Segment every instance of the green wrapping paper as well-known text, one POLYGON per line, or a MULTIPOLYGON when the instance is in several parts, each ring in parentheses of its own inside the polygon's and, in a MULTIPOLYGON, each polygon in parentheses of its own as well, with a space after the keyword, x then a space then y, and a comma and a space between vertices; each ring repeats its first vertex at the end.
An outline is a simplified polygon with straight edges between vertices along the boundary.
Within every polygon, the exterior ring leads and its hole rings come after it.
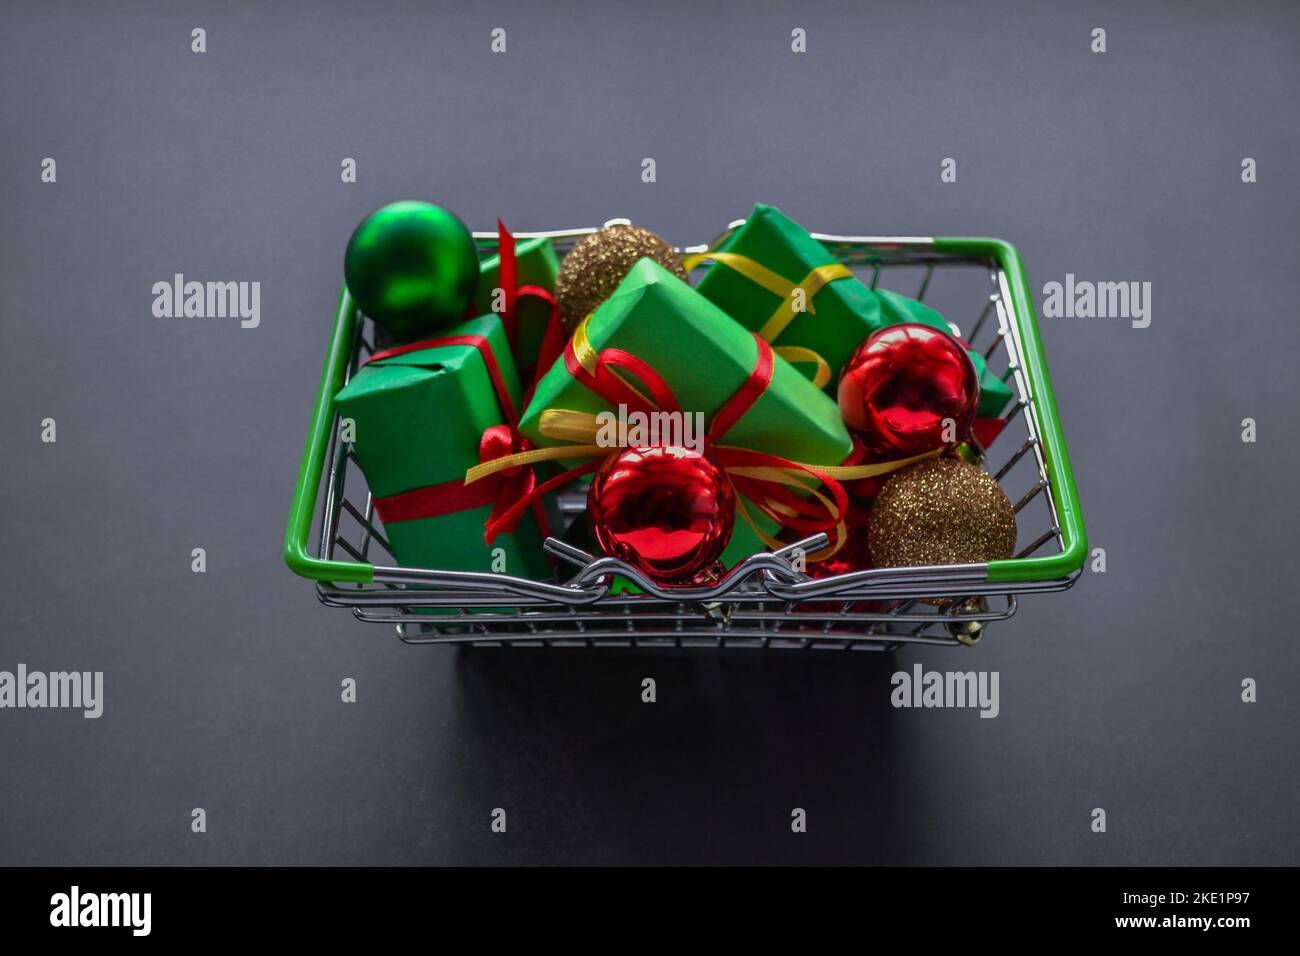
MULTIPOLYGON (((587 323, 586 336, 596 350, 613 347, 627 351, 651 365, 673 391, 683 412, 702 412, 706 425, 749 377, 759 352, 753 336, 707 299, 653 261, 644 258, 633 267, 613 295, 598 308, 587 323)), ((814 465, 838 465, 852 452, 852 441, 843 424, 836 403, 812 385, 795 367, 776 355, 770 385, 719 442, 814 465)), ((546 409, 564 409, 592 414, 611 409, 607 402, 574 378, 561 357, 542 378, 520 424, 521 433, 541 448, 565 443, 541 433, 539 420, 546 409)), ((727 567, 767 547, 748 525, 738 518, 732 540, 722 558, 727 567)), ((752 506, 747 511, 768 534, 774 533, 778 527, 752 506)))
MULTIPOLYGON (((553 291, 560 264, 550 238, 539 237, 521 241, 516 245, 517 284, 521 287, 530 285, 553 291)), ((518 341, 514 356, 517 369, 526 371, 535 368, 550 315, 550 308, 547 303, 533 297, 523 297, 518 302, 518 341)), ((493 255, 480 262, 480 275, 475 298, 475 310, 481 314, 495 313, 503 304, 494 292, 500 285, 500 255, 493 255)))
MULTIPOLYGON (((833 394, 839 370, 857 346, 883 324, 879 300, 868 287, 850 274, 827 282, 805 299, 806 311, 797 312, 784 296, 746 276, 724 261, 711 264, 696 285, 697 291, 750 330, 761 334, 773 345, 807 347, 823 357, 832 375, 826 389, 833 394), (784 325, 776 335, 765 334, 765 330, 784 325)), ((758 203, 748 219, 715 251, 743 256, 791 284, 801 284, 818 268, 839 266, 838 260, 802 227, 773 207, 758 203)))
MULTIPOLYGON (((823 357, 832 376, 825 389, 833 396, 841 368, 861 343, 885 325, 907 321, 920 322, 950 332, 951 328, 939 313, 917 301, 883 290, 872 290, 850 274, 820 284, 815 280, 806 299, 806 311, 795 311, 783 295, 745 275, 723 260, 709 265, 695 289, 749 329, 762 334, 773 346, 798 346, 810 349, 823 357)), ((789 285, 804 284, 816 269, 832 269, 839 263, 819 241, 775 207, 758 204, 748 219, 715 251, 744 257, 789 285)), ((978 414, 982 417, 998 415, 1012 396, 1009 387, 987 369, 983 355, 968 349, 980 377, 981 397, 978 414)))
MULTIPOLYGON (((479 462, 480 439, 485 429, 506 422, 484 359, 472 344, 455 344, 425 348, 375 360, 360 369, 334 399, 340 417, 355 421, 353 449, 373 496, 382 498, 436 485, 462 484, 466 470, 479 462)), ((384 530, 396 559, 404 567, 487 572, 501 570, 516 576, 538 579, 550 576, 537 523, 531 511, 523 514, 515 533, 498 535, 491 549, 484 542, 484 526, 493 508, 485 504, 436 516, 384 523, 384 530), (506 566, 493 568, 493 551, 501 548, 506 566)), ((478 336, 485 338, 516 409, 523 395, 499 317, 487 314, 441 332, 437 337, 478 336)))

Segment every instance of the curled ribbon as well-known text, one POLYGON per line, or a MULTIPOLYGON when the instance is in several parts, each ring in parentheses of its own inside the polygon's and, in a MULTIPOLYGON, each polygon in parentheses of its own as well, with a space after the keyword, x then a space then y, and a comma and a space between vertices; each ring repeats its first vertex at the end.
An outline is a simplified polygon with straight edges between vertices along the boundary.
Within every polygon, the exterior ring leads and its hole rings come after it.
MULTIPOLYGON (((841 548, 846 536, 844 517, 848 510, 848 498, 842 483, 883 474, 938 454, 939 450, 905 459, 881 463, 826 466, 800 463, 775 455, 722 444, 720 440, 744 415, 770 384, 774 365, 773 349, 756 334, 757 355, 752 373, 713 418, 704 439, 708 455, 727 473, 737 492, 737 513, 770 548, 781 544, 756 525, 741 496, 780 526, 805 532, 836 531, 831 546, 809 559, 822 560, 841 548)), ((590 315, 578 327, 563 354, 564 363, 574 378, 611 404, 648 412, 681 410, 669 386, 647 362, 619 348, 594 349, 586 333, 590 315), (634 376, 641 389, 628 379, 634 376)), ((467 488, 497 473, 544 460, 593 458, 540 484, 494 520, 506 521, 549 490, 597 469, 613 450, 597 441, 600 426, 595 415, 564 409, 546 409, 538 422, 543 435, 569 444, 512 452, 468 469, 465 480, 467 488)))
POLYGON ((820 390, 828 384, 832 374, 830 366, 820 354, 809 348, 801 346, 775 346, 774 352, 792 364, 811 362, 817 367, 811 380, 814 387, 820 390))

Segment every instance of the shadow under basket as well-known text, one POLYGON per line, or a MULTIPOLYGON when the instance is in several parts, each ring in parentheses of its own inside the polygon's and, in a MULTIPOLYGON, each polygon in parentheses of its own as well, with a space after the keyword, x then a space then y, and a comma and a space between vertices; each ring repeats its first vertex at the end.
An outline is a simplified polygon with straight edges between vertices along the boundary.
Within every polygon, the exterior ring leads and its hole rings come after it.
MULTIPOLYGON (((618 559, 595 556, 553 537, 545 541, 561 572, 555 581, 537 581, 497 574, 400 567, 392 556, 362 473, 341 434, 332 399, 376 347, 375 328, 342 292, 286 532, 285 555, 292 571, 314 581, 325 605, 349 608, 359 620, 392 625, 403 642, 545 647, 728 647, 887 650, 909 643, 973 645, 991 622, 1010 618, 1024 593, 1063 590, 1076 581, 1088 552, 1083 521, 1021 256, 1009 242, 985 238, 855 237, 813 234, 871 288, 888 289, 924 301, 945 316, 1012 389, 1006 427, 986 453, 985 465, 1015 505, 1019 538, 1014 558, 986 563, 865 570, 816 580, 792 569, 791 551, 821 547, 824 535, 749 557, 712 588, 664 590, 618 559), (636 583, 642 594, 616 587, 619 577, 636 583), (937 607, 922 600, 937 597, 956 599, 937 607)), ((561 254, 596 228, 518 234, 518 239, 549 236, 561 254)), ((573 517, 585 509, 585 494, 570 491, 556 500, 562 516, 573 517)), ((496 233, 474 233, 481 256, 495 253, 496 233)))

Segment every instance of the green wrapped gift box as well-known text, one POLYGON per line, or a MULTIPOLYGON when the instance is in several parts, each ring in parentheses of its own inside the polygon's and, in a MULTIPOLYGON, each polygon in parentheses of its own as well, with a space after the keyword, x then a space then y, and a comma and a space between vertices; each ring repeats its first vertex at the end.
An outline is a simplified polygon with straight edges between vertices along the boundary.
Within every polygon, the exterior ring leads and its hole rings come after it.
MULTIPOLYGON (((758 344, 752 335, 706 298, 653 261, 644 258, 633 267, 613 295, 598 308, 585 324, 585 335, 593 349, 619 348, 648 363, 672 390, 683 412, 702 412, 706 426, 750 376, 758 356, 758 344)), ((810 383, 798 370, 777 355, 769 386, 719 442, 810 464, 838 465, 852 452, 852 441, 843 424, 836 403, 810 383)), ((594 414, 610 409, 609 403, 572 376, 562 356, 542 378, 520 424, 520 432, 539 447, 561 445, 562 441, 542 433, 539 425, 543 410, 563 409, 594 414)), ((740 519, 723 560, 728 567, 749 554, 766 549, 759 537, 740 519)), ((748 513, 770 534, 776 525, 751 506, 748 513)))
MULTIPOLYGON (((746 327, 758 333, 775 346, 797 346, 813 350, 825 360, 831 376, 826 388, 833 395, 841 368, 860 344, 885 325, 906 321, 920 322, 951 332, 951 328, 938 312, 912 299, 883 290, 871 290, 839 264, 822 243, 777 208, 758 203, 749 218, 713 252, 723 254, 699 279, 697 290, 746 327), (804 310, 799 311, 787 291, 797 286, 805 288, 804 310)), ((968 349, 980 377, 981 397, 978 413, 981 417, 998 415, 1012 396, 1008 386, 987 369, 983 355, 968 349)))
MULTIPOLYGON (((515 253, 517 273, 516 282, 519 287, 536 286, 552 293, 559 270, 559 261, 550 238, 537 237, 517 242, 515 253)), ((550 306, 540 299, 526 296, 518 300, 518 340, 514 354, 516 368, 525 376, 535 367, 551 312, 550 306)), ((495 292, 500 286, 500 255, 495 254, 481 261, 479 282, 475 296, 475 310, 480 314, 498 313, 504 302, 495 292)))
POLYGON ((353 449, 375 499, 395 558, 405 567, 484 572, 500 571, 534 580, 550 576, 535 515, 526 511, 514 533, 498 535, 490 549, 484 541, 484 524, 493 510, 490 502, 423 517, 408 516, 444 510, 464 501, 466 494, 463 482, 466 470, 479 462, 480 439, 486 429, 507 422, 482 350, 489 350, 514 409, 520 407, 521 388, 499 317, 487 314, 446 330, 430 342, 456 337, 468 338, 457 343, 390 350, 361 368, 334 399, 340 417, 354 421, 353 449), (389 507, 406 520, 384 520, 384 501, 392 496, 407 496, 389 507), (424 495, 407 495, 428 488, 424 495))

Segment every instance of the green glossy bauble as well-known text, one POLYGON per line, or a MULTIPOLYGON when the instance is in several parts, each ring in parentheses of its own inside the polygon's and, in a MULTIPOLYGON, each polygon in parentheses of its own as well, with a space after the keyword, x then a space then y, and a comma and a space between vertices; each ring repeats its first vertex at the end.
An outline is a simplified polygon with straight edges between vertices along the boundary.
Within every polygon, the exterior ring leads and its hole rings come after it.
POLYGON ((426 337, 461 318, 474 294, 479 276, 479 263, 474 241, 466 226, 453 214, 435 205, 419 201, 399 201, 380 208, 360 223, 349 241, 345 255, 344 270, 348 290, 359 309, 399 339, 410 340, 426 337))

